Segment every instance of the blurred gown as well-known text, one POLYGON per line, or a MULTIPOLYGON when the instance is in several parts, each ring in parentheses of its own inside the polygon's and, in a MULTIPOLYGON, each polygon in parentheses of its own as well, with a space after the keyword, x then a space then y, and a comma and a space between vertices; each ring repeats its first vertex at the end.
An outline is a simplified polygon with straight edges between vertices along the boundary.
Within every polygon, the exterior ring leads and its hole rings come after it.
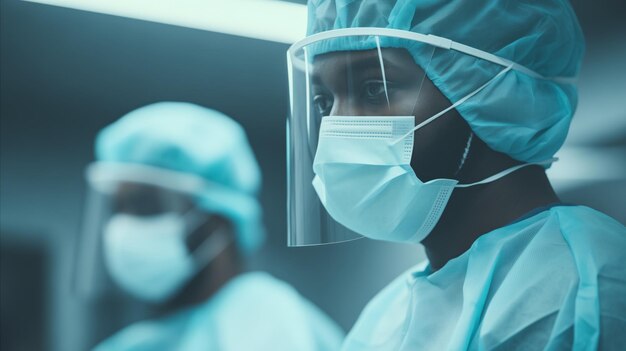
POLYGON ((96 347, 94 351, 143 351, 166 350, 186 351, 207 350, 250 350, 294 350, 316 351, 339 350, 344 335, 337 325, 311 303, 303 298, 290 286, 265 273, 254 272, 243 274, 232 279, 204 304, 186 309, 159 320, 139 322, 125 328, 96 347))
POLYGON ((427 262, 412 269, 395 280, 378 294, 368 305, 347 337, 342 349, 346 351, 359 350, 570 350, 626 350, 626 228, 615 220, 590 208, 579 206, 556 206, 535 214, 481 236, 467 252, 449 262, 438 271, 432 272, 427 262))

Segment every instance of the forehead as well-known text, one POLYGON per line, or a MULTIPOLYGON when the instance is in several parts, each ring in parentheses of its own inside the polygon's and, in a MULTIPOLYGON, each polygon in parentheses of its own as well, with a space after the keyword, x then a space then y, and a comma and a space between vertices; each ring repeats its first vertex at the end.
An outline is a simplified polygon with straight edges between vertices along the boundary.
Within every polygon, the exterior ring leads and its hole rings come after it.
POLYGON ((116 211, 145 215, 167 212, 176 212, 183 213, 194 206, 194 201, 191 195, 154 185, 135 182, 122 181, 118 183, 112 195, 112 200, 116 211))
POLYGON ((318 55, 314 57, 312 67, 314 76, 329 73, 336 73, 350 71, 361 71, 371 69, 381 70, 381 58, 386 71, 390 69, 397 70, 405 70, 409 71, 419 69, 413 58, 406 49, 400 48, 382 48, 380 56, 377 49, 368 50, 350 51, 338 51, 318 55))
POLYGON ((122 181, 117 186, 113 196, 119 200, 141 200, 148 201, 169 202, 181 204, 192 203, 191 195, 185 193, 172 190, 164 187, 136 182, 122 181))
POLYGON ((158 186, 128 181, 122 181, 118 183, 117 188, 115 195, 121 195, 130 194, 138 196, 146 195, 153 195, 159 193, 175 193, 172 191, 158 186))

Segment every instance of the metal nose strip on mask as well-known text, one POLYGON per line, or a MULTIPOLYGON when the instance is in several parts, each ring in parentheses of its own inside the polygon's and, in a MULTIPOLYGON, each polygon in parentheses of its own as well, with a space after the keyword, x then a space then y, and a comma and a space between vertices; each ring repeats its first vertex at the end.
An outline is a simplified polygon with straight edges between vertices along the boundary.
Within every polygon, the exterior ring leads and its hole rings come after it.
POLYGON ((386 135, 391 136, 393 132, 393 126, 390 124, 380 125, 382 124, 376 124, 362 125, 354 124, 350 125, 338 124, 327 124, 322 126, 321 135, 324 136, 336 136, 341 135, 359 137, 359 136, 378 135, 386 135))
MULTIPOLYGON (((369 138, 383 138, 389 140, 395 140, 399 135, 403 135, 414 126, 414 116, 327 116, 322 119, 320 130, 320 137, 336 137, 369 138)), ((405 140, 409 140, 413 138, 405 138, 405 140)))
POLYGON ((491 79, 478 88, 459 100, 455 103, 447 108, 427 119, 419 124, 402 136, 391 143, 394 145, 410 135, 412 133, 430 123, 456 107, 460 105, 478 93, 493 82, 501 77, 513 68, 513 65, 510 65, 504 69, 491 79))

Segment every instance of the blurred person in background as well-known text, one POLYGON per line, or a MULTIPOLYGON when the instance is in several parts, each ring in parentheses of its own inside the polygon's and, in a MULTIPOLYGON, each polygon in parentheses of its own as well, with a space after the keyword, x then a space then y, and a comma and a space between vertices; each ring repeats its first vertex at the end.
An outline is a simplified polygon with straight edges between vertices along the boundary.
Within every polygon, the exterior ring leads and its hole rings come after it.
POLYGON ((561 203, 545 173, 564 141, 578 101, 575 83, 584 50, 583 35, 571 6, 566 0, 532 1, 311 0, 308 4, 308 36, 288 49, 292 114, 288 123, 290 215, 289 245, 295 246, 346 241, 362 237, 424 246, 428 260, 397 278, 368 304, 344 342, 342 350, 623 350, 626 346, 626 270, 622 261, 626 248, 626 230, 621 223, 591 208, 561 203))
POLYGON ((94 348, 98 351, 115 350, 331 350, 339 348, 343 334, 334 322, 287 284, 261 272, 244 272, 246 258, 262 245, 264 235, 257 193, 261 185, 259 168, 242 127, 224 114, 189 103, 161 102, 132 111, 100 132, 95 143, 96 161, 88 167, 87 175, 91 191, 81 254, 79 285, 89 289, 110 289, 117 287, 136 298, 160 307, 162 317, 129 325, 94 348))

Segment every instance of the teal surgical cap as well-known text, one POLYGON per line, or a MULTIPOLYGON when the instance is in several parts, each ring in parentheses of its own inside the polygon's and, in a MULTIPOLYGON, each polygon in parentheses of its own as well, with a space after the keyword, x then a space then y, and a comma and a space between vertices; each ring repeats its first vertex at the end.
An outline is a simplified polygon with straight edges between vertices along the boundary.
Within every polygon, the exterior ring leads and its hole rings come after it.
MULTIPOLYGON (((577 77, 584 50, 584 41, 578 21, 569 3, 564 0, 531 1, 527 0, 335 0, 310 0, 308 6, 308 35, 335 29, 362 27, 373 27, 397 29, 442 37, 479 49, 522 65, 546 77, 577 77)), ((562 80, 535 78, 513 69, 502 77, 456 108, 477 135, 493 149, 525 162, 534 162, 550 159, 564 143, 577 103, 577 91, 575 86, 562 80)), ((453 103, 462 98, 495 76, 503 67, 481 59, 452 50, 437 49, 433 56, 420 54, 419 45, 411 45, 405 40, 380 40, 383 47, 405 47, 439 90, 453 103)), ((336 51, 376 49, 376 43, 370 38, 354 36, 334 41, 314 54, 336 51)))
POLYGON ((262 242, 263 236, 260 207, 256 195, 260 187, 260 170, 243 129, 238 123, 220 112, 189 103, 173 102, 160 102, 140 108, 129 113, 105 128, 98 134, 95 145, 96 159, 100 161, 121 164, 136 164, 150 166, 161 169, 194 175, 216 186, 209 187, 197 194, 193 194, 198 206, 210 213, 218 213, 232 220, 237 229, 237 242, 244 253, 254 250, 262 242))

